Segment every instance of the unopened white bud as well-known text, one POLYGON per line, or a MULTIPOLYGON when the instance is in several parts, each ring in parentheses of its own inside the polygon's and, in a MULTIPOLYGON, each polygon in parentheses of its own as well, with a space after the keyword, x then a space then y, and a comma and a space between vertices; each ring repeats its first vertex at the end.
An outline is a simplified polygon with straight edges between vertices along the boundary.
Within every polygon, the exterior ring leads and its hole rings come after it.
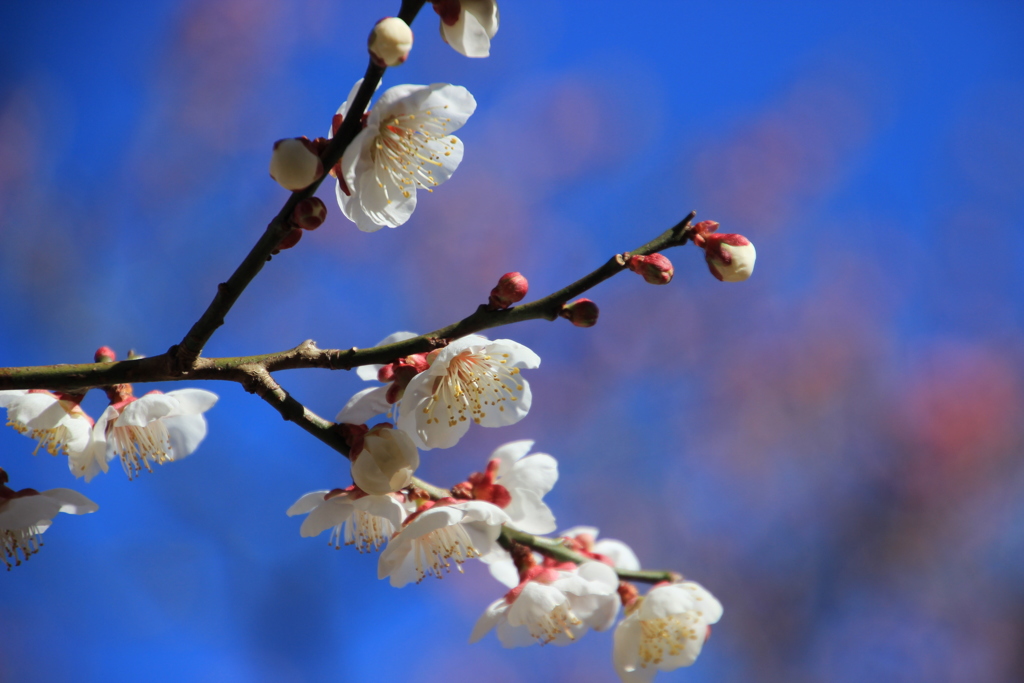
POLYGON ((312 151, 310 141, 304 138, 290 138, 277 141, 274 146, 269 169, 271 177, 286 189, 293 191, 301 190, 307 187, 323 175, 323 166, 318 156, 312 151))
POLYGON ((374 27, 368 39, 368 48, 372 59, 378 66, 387 67, 396 66, 405 62, 413 45, 413 32, 405 21, 397 17, 387 17, 379 21, 374 27))
POLYGON ((410 437, 404 432, 385 424, 376 426, 369 430, 364 437, 362 449, 352 464, 351 472, 354 483, 363 491, 372 495, 383 495, 400 490, 410 484, 414 473, 419 464, 419 454, 410 437))
POLYGON ((756 251, 753 245, 743 236, 734 234, 710 234, 703 237, 705 241, 704 245, 706 261, 711 272, 717 279, 727 282, 740 282, 749 278, 753 272, 756 256, 756 251))

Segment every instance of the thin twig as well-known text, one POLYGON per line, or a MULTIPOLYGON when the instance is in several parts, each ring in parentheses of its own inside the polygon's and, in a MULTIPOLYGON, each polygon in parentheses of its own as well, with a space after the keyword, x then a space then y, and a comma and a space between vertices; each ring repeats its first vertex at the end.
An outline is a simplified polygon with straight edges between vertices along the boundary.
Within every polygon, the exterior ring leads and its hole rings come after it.
MULTIPOLYGON (((618 254, 609 259, 605 264, 570 285, 533 302, 503 310, 490 310, 482 305, 474 313, 451 325, 401 342, 365 349, 318 349, 311 339, 290 350, 254 356, 194 359, 187 375, 180 374, 174 349, 165 354, 143 359, 104 363, 69 364, 7 368, 0 368, 0 389, 33 389, 72 390, 126 383, 190 380, 246 381, 245 368, 259 367, 269 373, 283 370, 304 368, 345 369, 372 364, 384 364, 415 353, 427 352, 444 346, 453 339, 499 326, 535 319, 555 320, 564 304, 626 269, 624 254, 618 254)), ((686 244, 689 237, 689 227, 696 214, 692 212, 678 224, 644 245, 628 253, 646 255, 686 244)))

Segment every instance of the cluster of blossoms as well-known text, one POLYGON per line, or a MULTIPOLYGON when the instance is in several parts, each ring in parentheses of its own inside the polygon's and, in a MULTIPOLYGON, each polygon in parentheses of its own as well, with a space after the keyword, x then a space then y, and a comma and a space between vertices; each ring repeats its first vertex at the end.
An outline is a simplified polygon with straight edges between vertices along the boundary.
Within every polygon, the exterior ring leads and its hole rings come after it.
MULTIPOLYGON (((667 572, 643 572, 634 551, 620 541, 598 538, 597 528, 577 527, 556 533, 556 519, 544 499, 558 481, 558 462, 546 453, 531 453, 533 440, 516 441, 497 447, 481 470, 446 491, 417 480, 420 452, 454 447, 474 424, 491 428, 516 424, 529 414, 533 394, 521 371, 538 369, 540 356, 518 342, 470 334, 454 339, 432 340, 434 351, 392 355, 391 363, 358 366, 357 375, 375 384, 353 395, 338 414, 333 428, 347 445, 352 485, 306 493, 286 513, 305 516, 299 534, 308 538, 329 531, 330 546, 355 545, 362 553, 379 551, 378 576, 399 588, 431 576, 439 578, 471 560, 480 560, 506 591, 484 610, 469 639, 475 643, 493 630, 504 647, 572 643, 589 631, 614 630, 613 664, 624 682, 651 681, 655 673, 693 664, 723 609, 704 587, 667 572), (657 582, 644 597, 630 580, 657 582)), ((323 225, 328 209, 309 189, 328 173, 337 178, 336 195, 342 213, 364 233, 401 225, 410 219, 421 191, 431 192, 451 177, 464 156, 463 142, 453 135, 475 111, 476 101, 465 88, 449 84, 401 85, 386 89, 369 110, 369 90, 359 80, 334 116, 327 137, 281 139, 274 145, 269 174, 286 189, 299 193, 273 254, 296 245, 303 233, 323 225), (326 152, 346 124, 353 136, 336 162, 325 163, 326 152)), ((67 456, 70 472, 88 482, 117 458, 128 477, 190 455, 206 435, 205 413, 218 399, 209 391, 190 389, 134 396, 131 384, 104 387, 110 403, 95 421, 80 407, 85 394, 30 390, 0 391, 0 406, 7 409, 8 424, 54 455, 67 456)), ((81 514, 95 511, 98 505, 70 489, 13 491, 0 468, 0 546, 8 569, 38 551, 41 536, 58 512, 81 514)), ((500 19, 494 0, 435 0, 443 40, 468 57, 487 57, 500 19)), ((719 281, 740 282, 751 276, 756 253, 750 242, 740 235, 716 233, 718 222, 704 221, 687 229, 684 236, 703 250, 708 269, 719 281)), ((373 64, 381 68, 404 64, 414 41, 412 31, 403 19, 389 16, 375 24, 367 44, 373 64)), ((652 252, 617 255, 615 262, 652 284, 667 285, 675 274, 668 257, 652 252)), ((529 283, 519 272, 503 274, 480 311, 505 311, 525 298, 529 283)), ((595 325, 600 311, 593 300, 564 298, 546 317, 559 316, 582 328, 595 325)), ((413 332, 396 332, 376 345, 382 349, 418 338, 413 332)), ((115 354, 105 346, 96 353, 96 362, 113 362, 115 354)))
MULTIPOLYGON (((86 395, 36 390, 0 390, 0 408, 7 409, 7 425, 38 442, 35 452, 42 448, 52 455, 67 456, 70 473, 89 482, 99 473, 109 471, 109 462, 117 457, 130 480, 142 470, 152 471, 153 463, 162 465, 182 459, 194 452, 207 433, 207 423, 202 414, 215 404, 218 396, 206 390, 186 389, 163 393, 155 390, 136 398, 130 385, 122 384, 106 388, 110 403, 96 421, 79 405, 86 395)), ((14 551, 20 548, 25 558, 38 550, 38 538, 59 511, 82 514, 99 508, 82 495, 68 489, 54 489, 40 494, 30 488, 14 493, 4 485, 0 493, 0 524, 6 558, 16 558, 14 551), (42 513, 49 514, 26 522, 29 518, 42 513)), ((116 356, 107 346, 96 351, 96 362, 112 362, 116 356)))
MULTIPOLYGON (((505 648, 548 643, 567 645, 591 630, 602 631, 612 628, 624 606, 627 613, 615 630, 615 668, 625 681, 650 680, 656 671, 691 665, 722 610, 715 599, 697 584, 676 582, 656 586, 645 598, 618 574, 641 571, 634 551, 620 541, 601 539, 594 528, 578 527, 555 534, 556 541, 538 538, 556 530, 556 521, 544 498, 558 481, 558 462, 546 453, 531 453, 534 441, 524 440, 503 444, 489 456, 485 468, 447 490, 428 494, 414 478, 421 451, 454 447, 472 423, 492 427, 518 422, 530 411, 530 387, 520 370, 537 368, 541 361, 533 351, 515 342, 468 335, 432 352, 403 357, 386 365, 359 367, 360 377, 380 384, 359 392, 348 401, 335 420, 350 449, 352 486, 305 493, 286 513, 307 515, 299 530, 302 537, 316 536, 330 529, 329 545, 355 545, 361 552, 380 551, 377 576, 400 588, 430 576, 439 578, 474 558, 487 565, 492 575, 507 587, 505 593, 486 608, 469 637, 474 643, 493 630, 505 648), (521 543, 523 535, 533 540, 535 549, 557 549, 546 556, 521 543), (396 420, 367 426, 366 422, 381 415, 396 420)), ((525 278, 514 272, 503 277, 491 298, 491 305, 502 306, 525 291, 525 278)), ((415 338, 412 332, 397 332, 380 341, 381 347, 415 338)))

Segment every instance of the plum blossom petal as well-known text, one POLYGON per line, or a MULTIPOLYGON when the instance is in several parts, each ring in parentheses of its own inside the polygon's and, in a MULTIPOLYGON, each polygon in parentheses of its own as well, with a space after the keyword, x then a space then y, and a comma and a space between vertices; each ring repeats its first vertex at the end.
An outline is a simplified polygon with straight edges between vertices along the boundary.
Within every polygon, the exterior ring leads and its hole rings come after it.
POLYGON ((0 482, 0 556, 9 570, 37 552, 41 545, 40 536, 51 524, 54 517, 61 512, 80 515, 98 511, 98 505, 78 492, 63 488, 51 489, 40 493, 31 489, 25 489, 16 492, 0 482))
POLYGON ((58 396, 48 391, 28 390, 0 390, 0 407, 7 408, 7 424, 19 432, 38 441, 37 452, 41 446, 52 455, 80 455, 89 445, 93 421, 80 407, 77 401, 58 396))
POLYGON ((610 561, 616 569, 636 571, 641 569, 641 564, 634 552, 628 545, 621 541, 613 539, 596 540, 599 535, 599 531, 596 527, 582 526, 577 526, 558 533, 558 537, 572 540, 577 550, 591 556, 599 556, 598 559, 610 561))
POLYGON ((436 353, 428 369, 412 378, 401 401, 398 426, 412 436, 418 447, 425 450, 453 446, 468 430, 471 421, 486 427, 506 426, 519 422, 528 412, 533 400, 528 382, 520 376, 520 370, 538 368, 541 360, 532 350, 511 340, 489 340, 479 335, 469 335, 454 341, 436 353))
POLYGON ((705 589, 693 581, 657 586, 630 608, 630 613, 616 628, 614 636, 613 663, 621 679, 629 683, 651 681, 658 670, 670 671, 693 664, 699 655, 712 625, 722 617, 722 605, 705 589))
POLYGON ((413 516, 380 556, 378 571, 378 578, 390 577, 391 586, 402 587, 412 582, 420 582, 429 574, 441 579, 444 572, 450 572, 452 561, 460 573, 462 563, 469 559, 486 555, 496 548, 501 525, 509 521, 508 516, 497 506, 481 501, 465 501, 457 503, 436 505, 413 516))
POLYGON ((356 393, 345 405, 335 418, 336 423, 359 425, 364 424, 376 416, 387 412, 391 406, 387 401, 387 386, 366 388, 356 393))
POLYGON ((442 38, 458 52, 468 57, 489 57, 490 41, 499 29, 499 13, 496 0, 441 0, 434 3, 436 11, 441 15, 440 27, 442 38))
POLYGON ((386 90, 370 111, 364 128, 351 142, 340 163, 340 176, 336 194, 343 213, 363 231, 372 232, 384 226, 395 227, 406 222, 416 207, 418 188, 430 192, 450 177, 462 160, 463 143, 451 134, 463 125, 476 108, 476 101, 464 87, 439 83, 428 86, 402 85, 386 90))
POLYGON ((331 491, 317 491, 305 494, 286 511, 289 516, 308 514, 300 528, 300 536, 305 537, 317 536, 327 529, 333 529, 328 543, 338 549, 344 536, 344 545, 356 545, 360 552, 379 549, 401 525, 405 517, 405 509, 397 499, 389 495, 364 495, 354 490, 335 489, 331 491))

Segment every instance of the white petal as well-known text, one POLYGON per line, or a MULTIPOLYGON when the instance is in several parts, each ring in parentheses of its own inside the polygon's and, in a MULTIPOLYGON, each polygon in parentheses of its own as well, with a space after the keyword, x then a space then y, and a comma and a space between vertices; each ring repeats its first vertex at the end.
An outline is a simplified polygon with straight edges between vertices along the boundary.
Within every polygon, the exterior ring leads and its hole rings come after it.
POLYGON ((580 535, 588 535, 596 539, 599 534, 599 528, 588 526, 576 526, 558 533, 557 538, 574 538, 580 535))
POLYGON ((307 514, 325 501, 324 496, 330 491, 324 490, 307 493, 300 497, 285 513, 289 516, 294 516, 300 514, 307 514))
POLYGON ((194 452, 207 433, 207 422, 201 414, 179 415, 164 418, 162 421, 168 432, 170 447, 168 454, 170 460, 179 461, 194 452))
POLYGON ((179 403, 173 414, 178 415, 199 414, 207 411, 215 405, 219 397, 212 392, 200 389, 186 389, 171 391, 164 394, 167 398, 173 398, 179 403))
POLYGON ((515 588, 520 582, 519 573, 507 552, 506 551, 504 558, 500 557, 497 553, 493 553, 488 564, 488 569, 493 577, 508 588, 515 588))
POLYGON ((61 509, 61 502, 44 495, 29 495, 11 499, 0 505, 0 530, 25 530, 30 527, 39 525, 43 522, 52 520, 61 509))
POLYGON ((637 557, 630 547, 623 542, 613 539, 604 539, 596 543, 592 550, 595 553, 603 555, 612 560, 616 569, 636 571, 641 569, 641 565, 637 557))
POLYGON ((497 635, 504 648, 516 648, 536 645, 538 641, 532 636, 527 628, 523 626, 511 626, 506 619, 499 623, 497 629, 497 635))
POLYGON ((446 41, 458 52, 468 57, 480 58, 489 56, 490 40, 487 29, 477 16, 467 11, 463 10, 460 14, 458 21, 450 27, 442 22, 442 33, 446 41))
POLYGON ((540 366, 541 360, 537 354, 527 347, 514 341, 506 339, 500 339, 490 342, 490 347, 487 352, 493 355, 504 353, 509 353, 509 364, 514 367, 530 369, 534 369, 540 366))
POLYGON ((641 667, 640 649, 642 638, 642 626, 640 620, 634 614, 621 621, 615 630, 613 638, 613 664, 621 679, 627 683, 646 683, 654 679, 657 672, 655 667, 641 667))
POLYGON ((386 399, 388 387, 386 385, 362 390, 354 395, 345 405, 335 418, 335 422, 356 425, 365 423, 376 416, 388 412, 390 405, 386 399))
POLYGON ((0 392, 0 406, 6 407, 8 411, 8 421, 21 423, 26 425, 40 417, 45 411, 56 407, 60 411, 54 413, 45 420, 49 424, 39 427, 44 429, 55 426, 58 420, 62 418, 66 411, 59 407, 59 400, 53 394, 36 392, 31 394, 26 391, 14 390, 0 392))
POLYGON ((504 470, 505 474, 499 482, 508 489, 524 489, 529 490, 541 496, 550 491, 558 480, 558 470, 557 461, 552 456, 542 453, 535 453, 513 464, 510 469, 504 470))
POLYGON ((528 454, 534 444, 534 440, 525 439, 507 443, 495 449, 489 457, 489 460, 499 460, 498 477, 510 471, 513 464, 528 454))
POLYGON ((57 488, 44 491, 40 494, 57 502, 60 506, 59 510, 64 513, 81 515, 97 511, 100 506, 80 493, 71 489, 63 488, 57 488))
POLYGON ((675 615, 679 615, 697 609, 696 597, 693 591, 688 590, 679 584, 672 584, 653 588, 645 597, 637 612, 642 620, 648 620, 668 618, 675 615))
POLYGON ((126 405, 115 423, 116 427, 132 426, 143 427, 153 420, 170 415, 174 412, 178 404, 177 400, 164 394, 148 394, 126 405))
POLYGON ((547 505, 543 503, 539 495, 533 491, 526 489, 519 488, 510 490, 512 500, 505 510, 511 520, 511 525, 520 530, 533 534, 547 534, 553 532, 557 527, 555 517, 547 505))
POLYGON ((305 537, 312 537, 318 535, 327 529, 333 528, 347 521, 352 516, 353 508, 347 498, 339 496, 326 501, 321 505, 317 506, 306 518, 300 527, 300 536, 305 537))
POLYGON ((507 610, 508 605, 504 598, 500 598, 487 607, 485 611, 476 622, 469 638, 469 643, 473 643, 477 642, 493 629, 498 623, 504 620, 504 615, 507 610))
POLYGON ((704 587, 697 583, 688 581, 679 585, 692 593, 696 603, 696 609, 701 613, 702 617, 707 623, 712 624, 717 623, 720 619, 723 613, 723 609, 721 603, 708 591, 704 587))

